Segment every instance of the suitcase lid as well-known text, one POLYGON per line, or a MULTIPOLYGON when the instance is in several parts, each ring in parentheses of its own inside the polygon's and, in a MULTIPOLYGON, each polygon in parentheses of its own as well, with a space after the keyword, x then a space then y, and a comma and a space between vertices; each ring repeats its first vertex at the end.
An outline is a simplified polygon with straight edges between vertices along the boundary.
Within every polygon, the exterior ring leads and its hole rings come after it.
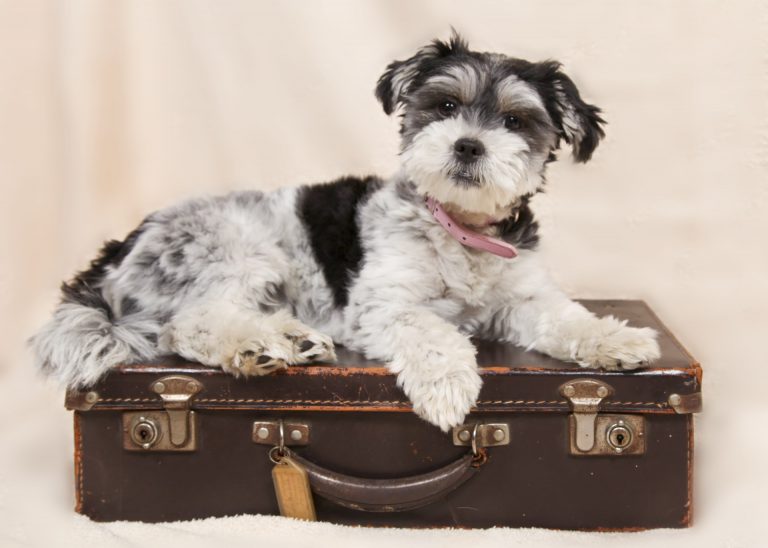
MULTIPOLYGON (((190 392, 183 398, 190 409, 230 409, 277 411, 411 411, 411 404, 397 385, 395 376, 380 362, 365 359, 362 355, 337 347, 338 363, 291 367, 286 370, 261 377, 237 379, 219 369, 188 362, 178 357, 169 357, 155 362, 120 366, 89 391, 67 393, 66 408, 81 411, 104 410, 163 409, 174 398, 168 393, 161 395, 156 388, 158 382, 169 377, 181 377, 182 381, 172 381, 172 386, 189 386, 190 392), (185 384, 188 379, 198 383, 185 384)), ((644 302, 620 300, 586 300, 581 302, 598 315, 612 314, 633 326, 654 328, 658 331, 661 357, 652 367, 628 372, 587 369, 509 344, 476 340, 483 386, 474 412, 494 411, 569 412, 572 404, 563 388, 570 382, 592 378, 608 385, 611 393, 601 401, 600 410, 606 412, 659 413, 691 413, 700 411, 702 369, 644 302)))

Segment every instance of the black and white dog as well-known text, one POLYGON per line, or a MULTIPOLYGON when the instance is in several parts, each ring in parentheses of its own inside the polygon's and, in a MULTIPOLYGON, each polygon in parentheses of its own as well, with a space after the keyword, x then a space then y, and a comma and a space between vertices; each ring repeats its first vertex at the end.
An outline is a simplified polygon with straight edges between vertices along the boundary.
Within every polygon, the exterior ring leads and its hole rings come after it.
POLYGON ((335 359, 332 340, 388 363, 419 416, 445 430, 461 422, 476 400, 481 384, 470 335, 507 341, 588 367, 634 369, 660 356, 654 330, 630 327, 612 317, 598 318, 567 297, 549 278, 537 257, 538 227, 527 202, 543 187, 545 169, 563 140, 572 146, 575 161, 587 162, 604 133, 599 109, 583 101, 573 82, 554 61, 534 63, 497 54, 474 52, 456 34, 447 42, 435 41, 404 61, 393 61, 377 83, 376 94, 387 114, 402 109, 402 168, 392 179, 346 177, 331 183, 269 192, 237 192, 225 196, 187 201, 149 215, 124 241, 109 241, 91 267, 63 286, 63 298, 50 321, 32 340, 39 366, 73 388, 92 385, 114 366, 173 353, 241 376, 263 375, 294 364, 335 359))

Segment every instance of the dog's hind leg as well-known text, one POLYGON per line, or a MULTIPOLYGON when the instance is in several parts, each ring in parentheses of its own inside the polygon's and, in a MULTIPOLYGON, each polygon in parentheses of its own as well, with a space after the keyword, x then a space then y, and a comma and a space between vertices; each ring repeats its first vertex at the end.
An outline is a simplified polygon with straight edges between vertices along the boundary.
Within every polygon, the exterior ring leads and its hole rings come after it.
POLYGON ((161 350, 176 353, 186 358, 210 366, 219 367, 236 376, 250 376, 263 375, 292 365, 320 361, 335 361, 335 355, 332 340, 296 319, 286 310, 264 313, 240 305, 226 298, 204 300, 181 309, 163 328, 159 342, 161 350))

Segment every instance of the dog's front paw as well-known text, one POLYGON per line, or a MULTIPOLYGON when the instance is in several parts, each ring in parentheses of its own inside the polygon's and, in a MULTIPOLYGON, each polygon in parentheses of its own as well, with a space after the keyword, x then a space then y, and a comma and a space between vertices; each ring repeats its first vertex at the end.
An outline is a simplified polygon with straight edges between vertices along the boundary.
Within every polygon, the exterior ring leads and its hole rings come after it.
POLYGON ((657 340, 657 332, 650 328, 636 328, 626 326, 626 322, 620 322, 611 317, 595 320, 593 325, 576 344, 574 360, 583 367, 603 368, 610 370, 624 369, 629 370, 646 366, 660 357, 660 350, 657 340))
POLYGON ((423 379, 413 375, 401 384, 406 394, 412 402, 414 411, 420 417, 444 431, 448 431, 451 427, 461 424, 472 407, 476 403, 482 382, 478 373, 474 367, 465 366, 460 369, 449 372, 437 378, 423 379))

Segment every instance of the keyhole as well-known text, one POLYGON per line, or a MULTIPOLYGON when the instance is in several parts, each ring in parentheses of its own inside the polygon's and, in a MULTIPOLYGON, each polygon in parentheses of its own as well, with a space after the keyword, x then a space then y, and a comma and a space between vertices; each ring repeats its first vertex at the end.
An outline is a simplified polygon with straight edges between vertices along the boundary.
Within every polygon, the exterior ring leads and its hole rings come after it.
POLYGON ((619 452, 629 446, 632 441, 632 431, 625 425, 623 421, 622 421, 610 427, 607 433, 607 442, 615 451, 619 452))
POLYGON ((146 449, 153 445, 157 442, 159 433, 157 424, 150 418, 140 417, 138 421, 133 428, 131 432, 131 438, 136 444, 146 449))

